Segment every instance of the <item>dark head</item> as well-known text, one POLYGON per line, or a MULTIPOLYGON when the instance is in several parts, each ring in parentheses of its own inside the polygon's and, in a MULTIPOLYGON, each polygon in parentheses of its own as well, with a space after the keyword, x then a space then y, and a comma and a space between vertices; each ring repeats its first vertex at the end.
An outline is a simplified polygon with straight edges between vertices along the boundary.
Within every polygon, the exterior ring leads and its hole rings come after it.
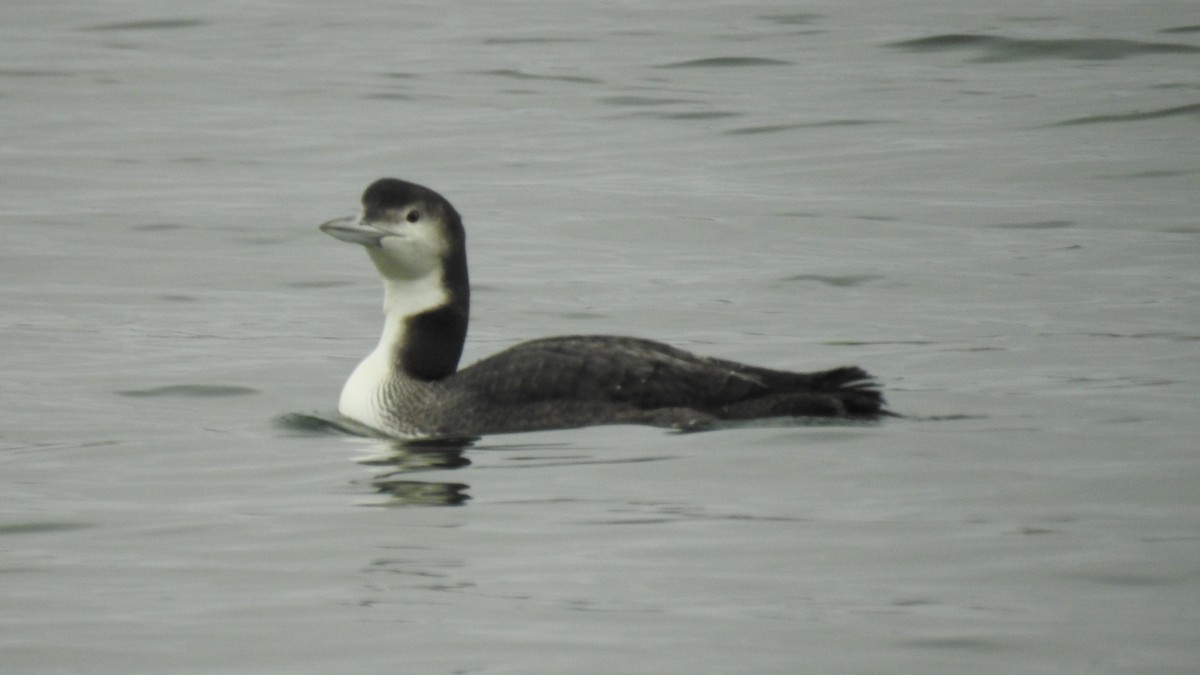
POLYGON ((469 309, 469 290, 464 231, 460 216, 447 200, 431 189, 395 178, 383 178, 372 183, 363 194, 361 215, 324 222, 320 230, 343 241, 362 245, 383 278, 385 287, 385 311, 405 324, 404 350, 398 356, 400 368, 421 379, 436 379, 454 372, 465 339, 469 309))
POLYGON ((343 241, 363 245, 385 279, 415 279, 426 276, 440 266, 449 282, 448 287, 465 286, 466 275, 465 234, 460 216, 451 204, 439 194, 423 186, 393 178, 382 178, 373 183, 363 192, 361 216, 328 221, 319 227, 323 231, 343 241))

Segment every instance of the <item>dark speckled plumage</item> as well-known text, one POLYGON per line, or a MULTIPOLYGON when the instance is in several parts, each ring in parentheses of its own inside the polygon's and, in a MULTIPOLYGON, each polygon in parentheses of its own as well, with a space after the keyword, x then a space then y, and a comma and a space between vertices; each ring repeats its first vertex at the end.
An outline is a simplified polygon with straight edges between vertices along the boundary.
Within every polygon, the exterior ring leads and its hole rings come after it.
POLYGON ((403 436, 471 435, 620 423, 638 423, 681 428, 703 428, 718 420, 741 420, 774 417, 833 417, 871 419, 883 414, 883 399, 868 374, 855 366, 810 373, 786 372, 697 355, 665 344, 633 337, 593 335, 551 337, 524 342, 455 372, 463 344, 469 304, 464 236, 460 218, 452 206, 432 190, 394 179, 381 179, 364 193, 364 220, 396 219, 413 208, 438 215, 439 234, 449 243, 440 267, 445 303, 424 309, 400 322, 405 333, 388 354, 391 370, 379 383, 374 399, 385 432, 403 436))

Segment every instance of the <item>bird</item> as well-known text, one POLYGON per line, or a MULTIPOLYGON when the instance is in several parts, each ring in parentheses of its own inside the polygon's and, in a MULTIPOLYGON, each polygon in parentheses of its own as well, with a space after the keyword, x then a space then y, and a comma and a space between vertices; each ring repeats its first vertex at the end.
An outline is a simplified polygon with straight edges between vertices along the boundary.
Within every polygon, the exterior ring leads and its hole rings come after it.
POLYGON ((664 343, 638 337, 611 335, 566 335, 525 341, 459 369, 467 333, 470 301, 465 229, 460 214, 446 198, 428 187, 395 178, 381 178, 365 188, 359 215, 326 221, 318 229, 342 241, 362 246, 383 280, 385 324, 378 345, 356 366, 340 393, 338 413, 384 436, 400 439, 471 437, 488 434, 574 428, 608 424, 642 424, 681 430, 707 430, 724 421, 787 417, 873 420, 889 414, 875 380, 861 368, 848 366, 813 372, 789 372, 699 355, 664 343))

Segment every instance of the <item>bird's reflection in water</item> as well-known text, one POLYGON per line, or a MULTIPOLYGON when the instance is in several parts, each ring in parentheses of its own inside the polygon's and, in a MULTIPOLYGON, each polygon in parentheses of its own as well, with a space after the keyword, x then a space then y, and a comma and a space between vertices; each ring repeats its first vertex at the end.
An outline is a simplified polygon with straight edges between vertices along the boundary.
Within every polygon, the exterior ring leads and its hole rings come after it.
POLYGON ((390 441, 380 445, 376 454, 356 460, 361 464, 386 469, 370 479, 369 484, 377 492, 388 496, 388 501, 376 505, 383 506, 405 506, 409 505, 452 506, 464 504, 470 497, 465 491, 470 487, 465 483, 415 480, 410 475, 425 471, 458 469, 471 465, 470 460, 464 456, 465 451, 478 439, 469 438, 412 441, 390 441))
POLYGON ((461 505, 471 498, 465 493, 469 486, 464 483, 412 480, 410 474, 427 471, 460 469, 472 463, 463 454, 479 439, 471 437, 404 441, 382 438, 373 430, 338 414, 297 412, 280 415, 275 421, 278 426, 291 432, 306 435, 328 435, 351 436, 375 439, 371 446, 371 454, 356 460, 362 465, 384 469, 366 481, 355 481, 356 485, 365 483, 377 492, 389 497, 378 506, 431 505, 461 505))

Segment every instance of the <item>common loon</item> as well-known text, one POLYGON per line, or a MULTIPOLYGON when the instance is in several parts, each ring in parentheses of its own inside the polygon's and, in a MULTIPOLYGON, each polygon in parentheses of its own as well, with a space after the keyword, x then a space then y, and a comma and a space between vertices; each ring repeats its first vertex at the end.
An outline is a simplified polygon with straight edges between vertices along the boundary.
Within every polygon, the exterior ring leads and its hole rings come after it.
POLYGON ((459 214, 445 198, 427 187, 393 178, 381 178, 368 187, 361 198, 361 215, 325 222, 319 229, 341 240, 362 245, 383 278, 385 323, 378 346, 356 367, 340 394, 339 413, 394 438, 421 438, 569 428, 603 424, 635 423, 684 429, 706 428, 718 420, 741 420, 774 417, 874 418, 884 414, 882 397, 867 373, 853 366, 812 373, 784 372, 698 355, 655 341, 625 336, 575 335, 536 339, 519 344, 458 371, 457 367, 467 334, 470 294, 463 224, 459 214))

